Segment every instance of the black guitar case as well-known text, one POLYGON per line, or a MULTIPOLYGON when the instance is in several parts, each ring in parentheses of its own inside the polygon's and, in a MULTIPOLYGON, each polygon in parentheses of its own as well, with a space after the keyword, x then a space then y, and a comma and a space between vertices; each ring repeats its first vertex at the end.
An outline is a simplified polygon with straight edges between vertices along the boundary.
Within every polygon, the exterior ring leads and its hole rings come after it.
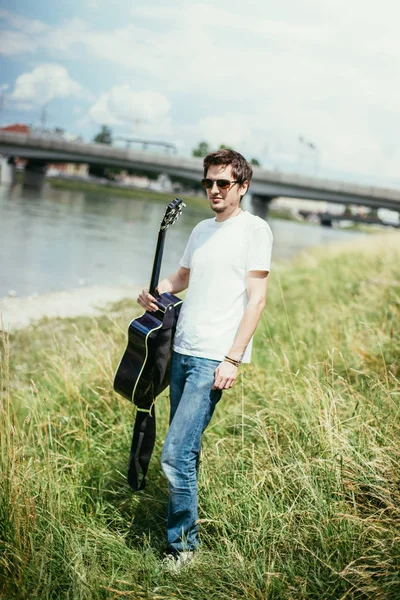
POLYGON ((169 384, 169 371, 173 339, 182 302, 180 298, 167 292, 159 294, 157 290, 166 233, 168 227, 176 222, 185 206, 181 199, 176 198, 167 207, 159 230, 155 255, 149 289, 159 309, 153 313, 147 312, 130 323, 128 331, 128 346, 121 360, 114 378, 114 390, 136 405, 137 411, 133 431, 128 470, 128 482, 133 490, 142 490, 145 486, 145 479, 156 437, 155 399, 169 384))
POLYGON ((128 470, 128 482, 131 488, 136 491, 144 489, 146 482, 146 475, 156 439, 156 426, 155 399, 169 384, 169 376, 172 345, 181 303, 174 306, 170 304, 170 310, 166 312, 162 326, 156 333, 156 337, 150 363, 152 371, 151 384, 141 388, 140 382, 134 397, 134 402, 137 407, 137 411, 133 431, 128 470))

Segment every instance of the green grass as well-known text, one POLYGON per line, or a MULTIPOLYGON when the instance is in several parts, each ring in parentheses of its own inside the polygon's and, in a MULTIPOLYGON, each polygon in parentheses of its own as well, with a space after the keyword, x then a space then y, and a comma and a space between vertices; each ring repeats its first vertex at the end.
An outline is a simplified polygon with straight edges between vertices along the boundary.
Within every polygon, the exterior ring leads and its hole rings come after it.
POLYGON ((145 491, 133 495, 125 481, 134 408, 111 391, 114 370, 126 345, 126 326, 138 309, 134 301, 119 303, 117 315, 93 319, 49 320, 4 337, 1 355, 0 462, 0 596, 7 599, 221 599, 396 599, 400 597, 400 416, 400 235, 390 234, 306 254, 288 266, 276 267, 271 276, 267 305, 255 339, 253 365, 243 368, 237 386, 224 395, 204 439, 199 486, 202 548, 194 565, 177 575, 167 574, 160 565, 165 542, 166 483, 160 471, 159 457, 167 426, 168 402, 165 393, 157 402, 158 436, 145 491))
MULTIPOLYGON (((141 200, 145 199, 152 202, 169 203, 173 197, 177 195, 180 198, 189 206, 195 209, 203 212, 209 216, 209 204, 205 195, 185 195, 137 189, 118 187, 104 183, 97 183, 81 180, 51 177, 46 180, 50 187, 57 189, 62 189, 92 193, 103 195, 123 197, 129 198, 133 200, 141 200)), ((273 207, 268 210, 268 215, 269 219, 276 219, 300 222, 307 225, 320 226, 300 219, 293 215, 288 210, 273 207)), ((366 224, 357 224, 346 227, 347 230, 360 231, 366 233, 373 233, 377 231, 376 228, 366 224)), ((23 172, 17 172, 17 183, 23 183, 23 172)))
POLYGON ((160 192, 154 191, 120 187, 105 184, 89 182, 82 180, 71 180, 63 178, 48 178, 47 181, 51 187, 59 189, 64 189, 88 192, 99 194, 105 194, 130 198, 140 200, 146 199, 155 202, 169 203, 176 195, 189 205, 196 208, 208 210, 208 202, 206 196, 194 196, 160 192))
MULTIPOLYGON (((169 203, 175 194, 129 188, 118 187, 101 183, 95 183, 82 180, 72 180, 64 178, 48 178, 47 181, 50 186, 57 189, 67 189, 99 194, 104 194, 124 197, 139 200, 146 199, 155 202, 169 203)), ((209 205, 206 196, 183 195, 177 194, 188 206, 209 212, 209 205)), ((276 208, 271 208, 268 212, 269 218, 305 222, 293 216, 288 210, 276 208)), ((368 232, 371 229, 364 225, 364 229, 368 232)))

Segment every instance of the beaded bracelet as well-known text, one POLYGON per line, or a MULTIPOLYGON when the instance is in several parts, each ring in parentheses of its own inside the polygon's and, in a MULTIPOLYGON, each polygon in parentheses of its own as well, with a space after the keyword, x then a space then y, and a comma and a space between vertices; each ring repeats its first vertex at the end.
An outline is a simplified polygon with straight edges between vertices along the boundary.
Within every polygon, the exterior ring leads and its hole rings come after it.
POLYGON ((227 356, 225 356, 225 361, 226 361, 232 364, 237 367, 239 367, 242 363, 242 361, 241 360, 237 360, 227 356))

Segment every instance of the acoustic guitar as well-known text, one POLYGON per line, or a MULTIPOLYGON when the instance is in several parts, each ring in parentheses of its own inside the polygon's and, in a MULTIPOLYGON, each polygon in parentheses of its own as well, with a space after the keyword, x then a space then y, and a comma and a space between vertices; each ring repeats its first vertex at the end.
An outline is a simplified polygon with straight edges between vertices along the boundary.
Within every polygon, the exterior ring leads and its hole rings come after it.
POLYGON ((151 407, 155 399, 169 384, 169 369, 172 343, 176 325, 182 303, 181 299, 170 293, 159 293, 156 289, 158 285, 166 233, 169 226, 175 223, 179 217, 185 205, 181 199, 175 198, 167 207, 160 226, 149 289, 150 293, 156 298, 155 302, 158 308, 156 312, 146 312, 138 318, 131 321, 128 328, 128 344, 117 369, 114 380, 114 390, 125 398, 131 401, 140 409, 148 411, 151 407))

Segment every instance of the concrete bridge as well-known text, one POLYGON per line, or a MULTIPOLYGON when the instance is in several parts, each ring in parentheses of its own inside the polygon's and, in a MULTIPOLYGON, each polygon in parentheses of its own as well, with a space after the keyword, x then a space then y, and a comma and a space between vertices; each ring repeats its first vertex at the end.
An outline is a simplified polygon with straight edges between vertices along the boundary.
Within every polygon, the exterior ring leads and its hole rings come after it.
MULTIPOLYGON (((40 186, 44 180, 47 164, 71 162, 76 163, 88 163, 92 165, 144 170, 182 177, 198 182, 203 176, 201 159, 132 151, 130 149, 114 147, 103 144, 88 144, 81 142, 69 142, 62 139, 51 139, 44 136, 20 134, 0 131, 0 152, 3 156, 1 168, 1 183, 12 183, 15 173, 14 157, 28 160, 24 176, 24 185, 40 186)), ((362 205, 374 208, 385 208, 400 211, 400 190, 381 187, 353 184, 334 180, 283 173, 255 167, 250 191, 254 202, 266 203, 279 196, 328 201, 333 203, 362 205)))

